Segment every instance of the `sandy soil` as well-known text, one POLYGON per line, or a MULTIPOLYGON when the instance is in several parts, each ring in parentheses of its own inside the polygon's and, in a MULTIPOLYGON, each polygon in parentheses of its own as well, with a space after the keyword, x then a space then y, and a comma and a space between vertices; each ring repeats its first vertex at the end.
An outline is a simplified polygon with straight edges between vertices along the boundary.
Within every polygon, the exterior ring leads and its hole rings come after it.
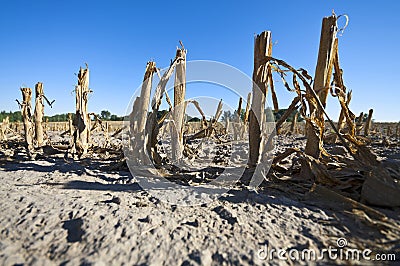
MULTIPOLYGON (((333 202, 323 200, 311 194, 301 195, 291 188, 271 183, 265 184, 257 191, 250 191, 239 185, 214 202, 197 206, 175 206, 161 201, 142 190, 127 171, 106 171, 109 165, 106 161, 86 159, 77 162, 64 160, 60 155, 47 156, 34 161, 28 161, 18 155, 21 150, 15 149, 13 161, 4 160, 0 161, 0 213, 0 265, 24 264, 37 265, 244 265, 348 264, 373 265, 371 261, 322 260, 313 262, 272 259, 264 261, 259 249, 308 249, 319 250, 330 247, 337 247, 337 238, 345 238, 348 243, 347 247, 362 249, 369 248, 375 253, 395 253, 400 260, 399 235, 387 233, 388 229, 359 219, 351 210, 345 209, 333 202)), ((400 212, 398 208, 376 209, 388 215, 392 227, 400 228, 400 212)), ((292 138, 284 142, 297 145, 292 138)))

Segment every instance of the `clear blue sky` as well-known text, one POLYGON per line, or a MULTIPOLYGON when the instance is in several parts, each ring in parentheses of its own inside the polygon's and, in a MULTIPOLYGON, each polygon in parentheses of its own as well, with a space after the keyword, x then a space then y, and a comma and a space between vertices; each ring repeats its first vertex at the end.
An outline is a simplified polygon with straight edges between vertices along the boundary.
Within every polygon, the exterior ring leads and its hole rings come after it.
MULTIPOLYGON (((26 86, 33 88, 37 81, 42 81, 48 98, 56 99, 53 109, 46 108, 46 114, 74 112, 75 102, 73 91, 79 66, 87 62, 91 70, 90 87, 94 92, 90 99, 89 110, 97 113, 105 109, 120 115, 124 114, 130 98, 135 90, 141 83, 146 62, 153 58, 159 67, 166 67, 174 56, 178 40, 182 40, 188 51, 188 60, 208 59, 230 64, 251 76, 253 65, 253 48, 254 34, 271 29, 274 42, 273 55, 286 61, 296 67, 302 67, 314 73, 318 49, 322 17, 331 15, 332 8, 338 14, 348 14, 350 18, 349 26, 339 40, 339 49, 345 84, 354 91, 351 108, 356 114, 374 107, 375 119, 379 121, 400 121, 400 89, 397 81, 398 73, 400 30, 400 1, 342 1, 336 0, 302 1, 137 1, 59 1, 1 1, 0 16, 0 110, 18 110, 15 100, 21 98, 19 87, 26 86)), ((281 107, 287 107, 293 96, 281 87, 277 91, 281 107)), ((336 98, 328 101, 328 111, 336 121, 339 107, 336 98)), ((216 91, 214 86, 209 95, 216 91)))

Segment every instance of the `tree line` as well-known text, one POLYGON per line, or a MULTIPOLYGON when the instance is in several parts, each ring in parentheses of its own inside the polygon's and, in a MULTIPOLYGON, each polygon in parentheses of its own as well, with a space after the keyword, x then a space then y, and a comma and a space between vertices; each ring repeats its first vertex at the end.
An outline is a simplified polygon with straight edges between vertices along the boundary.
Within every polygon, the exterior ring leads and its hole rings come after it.
MULTIPOLYGON (((14 111, 16 112, 8 111, 10 112, 2 111, 0 113, 0 122, 8 116, 10 122, 22 122, 22 116, 20 111, 14 111)), ((125 120, 123 116, 118 116, 114 114, 111 114, 108 110, 104 110, 98 115, 102 120, 107 121, 121 121, 125 120)), ((69 116, 68 112, 63 114, 57 114, 50 116, 44 116, 44 121, 53 122, 64 122, 68 121, 69 116)), ((73 112, 72 116, 76 115, 73 112)))
MULTIPOLYGON (((278 121, 281 117, 286 111, 288 109, 280 109, 277 111, 272 110, 269 106, 265 111, 266 119, 266 121, 278 121)), ((236 116, 237 111, 232 112, 228 110, 223 112, 221 119, 223 122, 227 120, 228 119, 232 121, 236 116)), ((291 122, 294 118, 297 111, 296 109, 286 120, 287 122, 291 122)), ((244 120, 245 114, 245 110, 243 109, 242 108, 240 116, 242 121, 244 120)), ((298 118, 298 122, 300 122, 304 120, 299 114, 298 118)))
MULTIPOLYGON (((0 122, 8 116, 10 122, 22 122, 22 116, 20 111, 11 112, 1 111, 0 114, 0 122)), ((107 110, 102 110, 98 115, 102 120, 107 121, 123 121, 125 116, 118 116, 114 114, 107 110)), ((63 114, 58 114, 51 116, 44 116, 44 121, 53 122, 64 122, 68 121, 69 114, 65 113, 63 114)), ((281 109, 277 111, 273 111, 267 108, 266 113, 267 117, 267 121, 271 121, 272 118, 276 121, 285 113, 286 109, 281 109), (272 113, 274 117, 269 117, 272 113)), ((233 113, 229 111, 224 111, 221 120, 224 121, 227 119, 233 120, 236 115, 236 111, 233 113)), ((202 119, 195 117, 191 117, 187 115, 186 121, 193 122, 198 122, 202 119)), ((157 115, 159 120, 168 110, 160 110, 157 115)), ((288 117, 287 121, 290 122, 292 121, 297 111, 295 111, 288 117)), ((243 108, 241 111, 241 119, 244 120, 245 111, 243 108)), ((303 120, 300 115, 297 121, 301 121, 303 120)), ((72 116, 76 115, 73 112, 72 116)))

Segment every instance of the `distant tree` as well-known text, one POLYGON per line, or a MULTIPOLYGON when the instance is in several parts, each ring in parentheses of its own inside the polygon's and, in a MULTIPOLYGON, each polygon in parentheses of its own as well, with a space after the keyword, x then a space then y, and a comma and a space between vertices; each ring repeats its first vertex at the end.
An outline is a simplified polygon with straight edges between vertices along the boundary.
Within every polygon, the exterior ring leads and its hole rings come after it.
POLYGON ((104 120, 110 120, 111 114, 108 110, 104 110, 102 111, 101 112, 101 118, 104 120))
POLYGON ((202 120, 200 118, 196 117, 192 117, 192 118, 187 121, 190 122, 199 122, 202 120))
MULTIPOLYGON (((240 118, 243 122, 245 115, 245 109, 241 109, 240 114, 240 118)), ((236 119, 237 115, 237 110, 235 110, 231 118, 234 119, 236 119)))
POLYGON ((229 111, 224 111, 221 117, 221 119, 224 123, 227 119, 232 120, 233 118, 233 113, 232 115, 231 111, 227 110, 229 111))
POLYGON ((110 116, 110 120, 113 121, 123 121, 124 119, 124 117, 120 117, 114 114, 110 116))
POLYGON ((186 114, 185 115, 185 119, 183 120, 188 121, 192 119, 192 117, 186 114))
POLYGON ((22 119, 21 112, 19 111, 11 112, 13 111, 8 112, 4 111, 1 111, 0 114, 0 122, 8 116, 10 122, 15 122, 22 121, 22 119))
MULTIPOLYGON (((287 110, 288 109, 280 109, 277 111, 272 110, 271 107, 267 107, 265 110, 266 120, 267 122, 278 121, 283 115, 287 110)), ((297 109, 290 114, 286 120, 286 122, 290 122, 294 119, 295 113, 296 115, 297 109)), ((298 122, 300 122, 304 120, 299 114, 298 118, 298 122)))
MULTIPOLYGON (((21 112, 20 111, 12 112, 0 111, 0 122, 5 118, 8 116, 10 122, 21 122, 22 120, 21 112)), ((50 116, 44 116, 44 121, 55 122, 63 122, 68 121, 68 117, 69 117, 67 113, 63 113, 65 114, 57 114, 50 116)), ((129 119, 128 117, 124 117, 124 116, 120 117, 114 114, 112 116, 109 111, 103 110, 105 111, 102 111, 100 116, 102 120, 121 121, 125 120, 124 119, 124 118, 129 119)), ((75 114, 73 112, 72 117, 73 120, 75 115, 75 114)))
POLYGON ((368 118, 368 113, 365 113, 363 116, 362 122, 366 122, 368 118))
POLYGON ((244 109, 242 109, 241 112, 240 116, 242 121, 244 121, 245 115, 246 110, 244 109))
POLYGON ((159 110, 157 113, 157 119, 159 119, 165 115, 168 111, 166 110, 159 110))
POLYGON ((55 114, 57 115, 49 116, 44 116, 44 121, 48 120, 50 122, 63 122, 68 121, 68 114, 55 114))
MULTIPOLYGON (((277 112, 272 110, 269 106, 265 109, 266 121, 269 122, 274 121, 278 121, 282 115, 286 112, 287 109, 279 109, 277 112)), ((22 120, 21 112, 19 111, 12 112, 0 111, 0 122, 8 116, 11 123, 12 122, 21 122, 22 120)), ((112 114, 106 110, 102 110, 100 116, 102 120, 121 121, 125 119, 129 119, 129 117, 120 117, 114 114, 112 114)), ((48 120, 50 122, 63 122, 68 121, 68 114, 56 114, 52 116, 45 116, 44 121, 48 120)), ((221 121, 225 122, 228 117, 231 121, 235 118, 236 112, 234 113, 228 110, 229 111, 224 111, 221 117, 221 121)), ((197 121, 201 121, 201 119, 196 117, 192 117, 185 115, 186 121, 192 122, 197 121)), ((159 119, 169 111, 165 110, 160 110, 157 114, 157 119, 159 119)), ((286 121, 291 122, 294 116, 297 111, 294 111, 288 118, 286 121)), ((241 119, 244 119, 245 110, 243 108, 241 111, 241 119)), ((301 116, 298 116, 298 121, 300 122, 304 120, 301 116)), ((367 117, 367 113, 363 118, 364 122, 367 117)))
POLYGON ((271 122, 276 121, 276 116, 271 108, 272 107, 267 107, 265 111, 266 118, 266 122, 271 122))

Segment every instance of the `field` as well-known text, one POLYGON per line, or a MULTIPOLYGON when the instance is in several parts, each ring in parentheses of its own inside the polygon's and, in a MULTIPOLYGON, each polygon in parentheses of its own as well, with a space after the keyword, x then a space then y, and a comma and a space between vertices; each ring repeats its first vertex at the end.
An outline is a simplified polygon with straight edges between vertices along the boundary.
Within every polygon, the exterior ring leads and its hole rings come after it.
MULTIPOLYGON (((111 147, 117 147, 123 140, 122 133, 110 139, 111 146, 104 146, 105 140, 102 132, 95 132, 96 145, 102 146, 103 150, 95 149, 89 157, 76 162, 65 158, 65 149, 60 149, 71 137, 67 134, 59 136, 68 129, 67 123, 49 123, 48 137, 55 148, 43 149, 44 157, 31 161, 27 160, 22 137, 2 143, 0 167, 1 171, 1 240, 0 259, 7 265, 22 263, 41 265, 51 263, 71 265, 92 263, 119 264, 130 262, 134 264, 157 264, 162 256, 166 264, 209 265, 239 264, 244 265, 268 263, 261 251, 267 247, 317 250, 331 246, 336 247, 337 238, 346 238, 349 248, 368 249, 393 254, 400 254, 397 243, 400 223, 399 208, 372 208, 350 204, 347 198, 321 187, 311 190, 312 182, 308 180, 288 179, 274 174, 255 191, 249 190, 239 184, 213 202, 196 206, 171 205, 154 197, 139 186, 126 167, 121 165, 121 154, 113 153, 111 147)), ((400 151, 399 138, 390 137, 390 147, 386 146, 381 136, 377 134, 371 146, 385 165, 399 172, 400 151)), ((295 148, 304 149, 305 139, 301 134, 280 134, 277 139, 280 149, 295 148)), ((373 128, 379 133, 396 124, 377 124, 373 128)), ((109 127, 111 136, 123 123, 112 122, 109 127)), ((347 188, 341 188, 340 193, 353 198, 357 193, 348 193, 347 188)), ((334 155, 341 150, 327 146, 328 151, 334 155)), ((278 174, 286 166, 282 163, 274 172, 278 174)), ((361 178, 354 173, 347 173, 347 178, 361 178)), ((210 153, 210 158, 215 157, 215 153, 210 153)), ((283 128, 290 128, 289 122, 283 128)), ((279 261, 285 265, 289 261, 279 261)), ((222 164, 213 164, 215 168, 222 164)))
POLYGON ((6 265, 126 265, 289 265, 306 264, 373 265, 376 260, 389 264, 400 260, 400 122, 382 123, 373 119, 374 109, 356 116, 350 108, 353 93, 345 85, 339 60, 338 17, 334 14, 323 19, 316 70, 313 78, 304 68, 295 68, 284 60, 272 57, 273 44, 270 31, 265 31, 255 36, 253 77, 249 78, 237 69, 217 62, 200 61, 201 69, 213 78, 215 84, 226 86, 240 76, 252 85, 243 93, 235 92, 238 99, 234 112, 227 111, 224 99, 218 100, 212 113, 197 97, 188 98, 186 85, 193 81, 187 73, 187 51, 181 41, 168 68, 161 71, 153 60, 147 62, 141 87, 134 97, 124 121, 108 121, 90 110, 89 66, 80 67, 74 92, 76 107, 65 122, 48 122, 45 118, 45 106, 55 104, 47 98, 41 82, 36 83, 35 90, 25 86, 20 88, 22 99, 16 99, 20 109, 21 122, 10 122, 7 116, 0 125, 0 212, 0 263, 6 265), (333 119, 326 109, 328 96, 335 98, 340 109, 340 116, 333 119), (285 92, 290 95, 291 104, 283 110, 279 105, 278 96, 285 92), (168 92, 167 85, 173 75, 173 94, 168 92), (268 96, 272 98, 273 108, 265 108, 268 96), (188 115, 189 107, 199 114, 194 117, 188 115), (162 103, 170 108, 162 111, 162 103), (221 76, 228 79, 222 85, 221 76))

